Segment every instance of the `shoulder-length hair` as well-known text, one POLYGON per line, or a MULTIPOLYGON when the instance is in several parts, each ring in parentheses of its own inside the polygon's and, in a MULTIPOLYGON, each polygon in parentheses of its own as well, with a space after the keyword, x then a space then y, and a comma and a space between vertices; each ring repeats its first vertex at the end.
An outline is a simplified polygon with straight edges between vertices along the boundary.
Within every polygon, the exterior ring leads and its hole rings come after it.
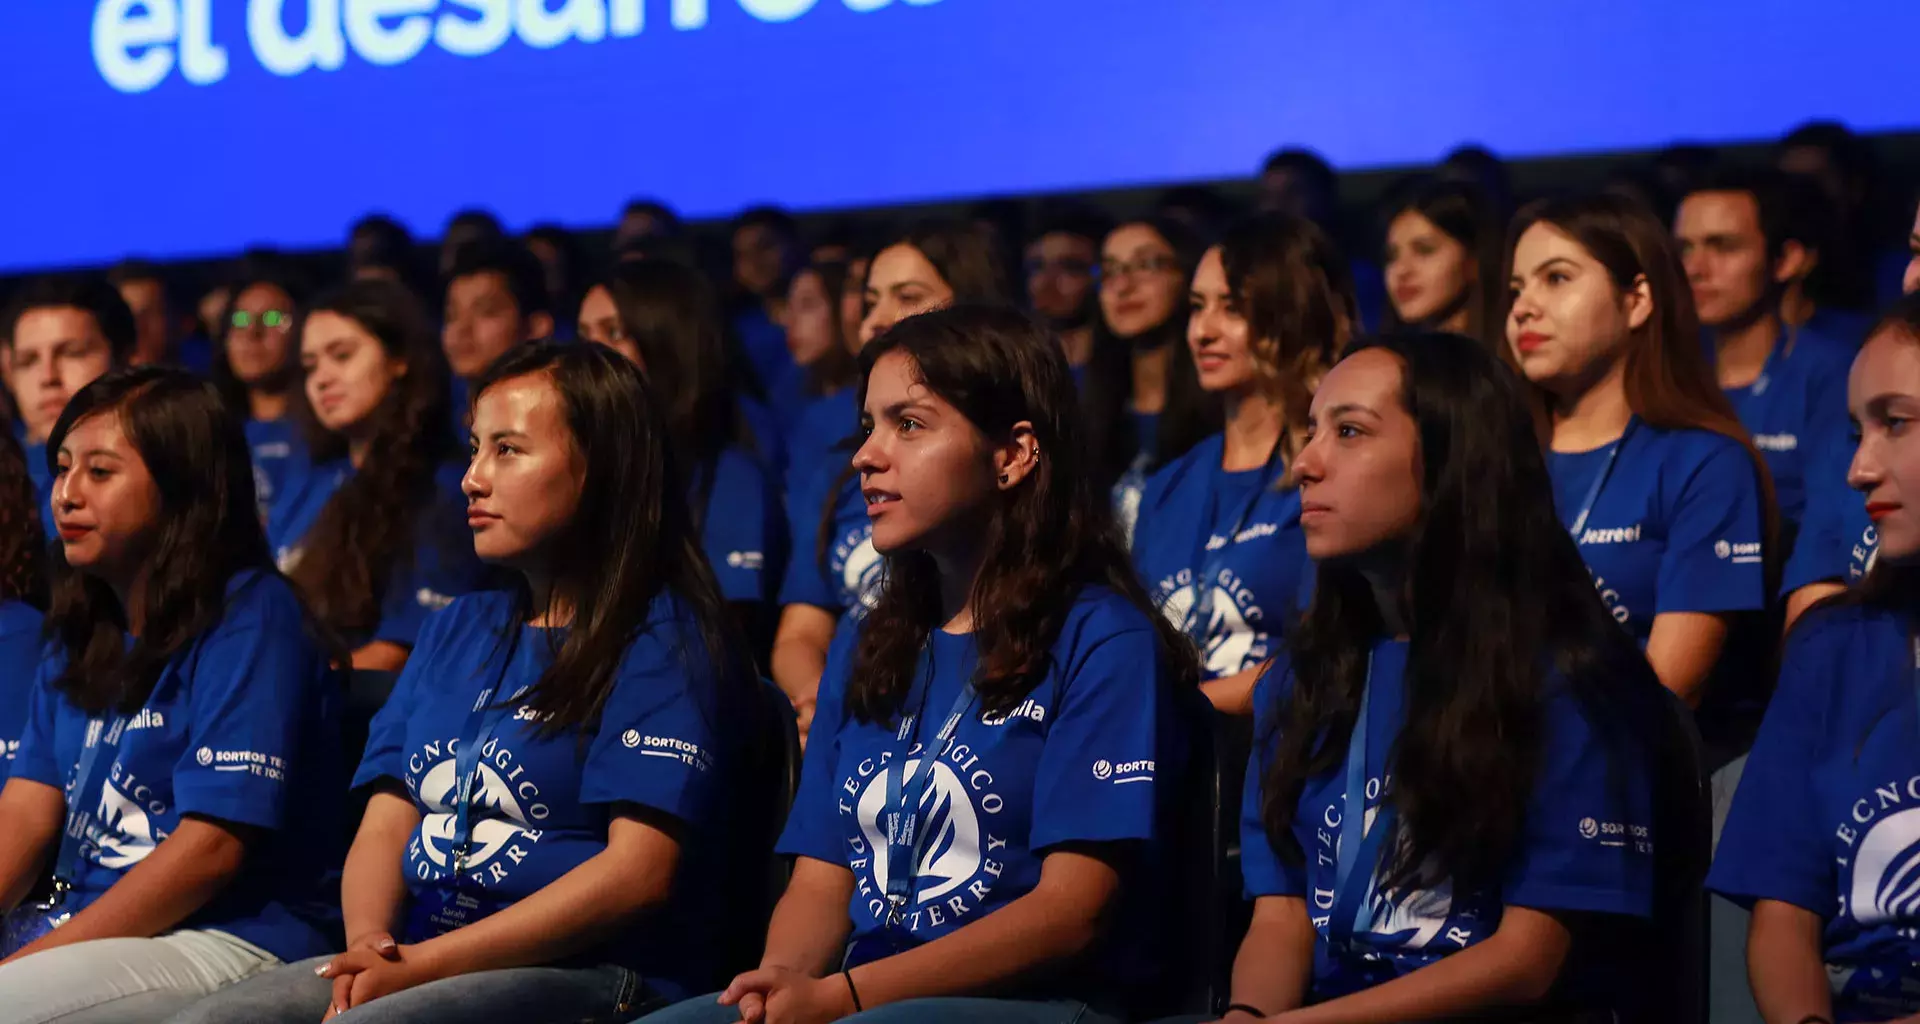
MULTIPOLYGON (((1503 281, 1513 277, 1513 253, 1522 234, 1536 224, 1546 224, 1572 238, 1605 269, 1616 291, 1629 291, 1641 277, 1647 282, 1654 310, 1644 325, 1629 336, 1624 356, 1623 385, 1632 414, 1653 427, 1670 430, 1693 429, 1717 433, 1738 443, 1749 455, 1763 493, 1764 534, 1770 580, 1781 559, 1775 545, 1780 528, 1771 475, 1719 383, 1707 357, 1686 273, 1670 236, 1654 213, 1630 199, 1608 193, 1580 197, 1542 200, 1523 208, 1515 217, 1508 233, 1503 281)), ((1551 441, 1553 398, 1544 388, 1528 385, 1537 435, 1543 448, 1551 441)), ((1511 368, 1519 371, 1518 359, 1504 340, 1498 350, 1511 368)))
MULTIPOLYGON (((227 342, 232 330, 232 319, 240 298, 254 287, 273 287, 285 294, 293 308, 285 311, 298 322, 299 305, 307 292, 290 270, 276 266, 270 269, 255 269, 235 280, 222 307, 221 317, 215 327, 209 376, 228 404, 244 419, 250 415, 247 386, 235 376, 227 350, 227 342)), ((282 380, 290 384, 295 383, 299 373, 298 333, 289 331, 285 364, 281 368, 282 380)))
MULTIPOLYGON (((1551 484, 1519 379, 1482 345, 1457 334, 1401 334, 1364 342, 1348 355, 1376 349, 1394 356, 1402 371, 1400 399, 1417 426, 1422 511, 1405 548, 1404 620, 1409 624, 1405 724, 1388 755, 1392 799, 1406 833, 1387 875, 1395 886, 1451 878, 1470 886, 1496 879, 1518 841, 1541 764, 1546 687, 1556 675, 1600 721, 1618 701, 1657 692, 1659 684, 1634 643, 1605 610, 1579 553, 1555 511, 1551 484)), ((1297 860, 1303 853, 1291 833, 1306 780, 1339 769, 1357 718, 1370 652, 1384 625, 1368 583, 1352 564, 1334 561, 1319 566, 1315 600, 1290 643, 1291 697, 1275 718, 1274 755, 1262 784, 1263 819, 1274 849, 1297 860)))
MULTIPOLYGON (((698 625, 703 659, 714 668, 717 680, 740 682, 740 650, 719 587, 705 558, 685 500, 686 482, 668 431, 668 407, 640 370, 619 354, 599 346, 538 342, 510 349, 474 385, 475 401, 500 382, 543 375, 560 397, 565 422, 585 470, 576 513, 552 548, 553 599, 572 609, 571 627, 548 634, 557 644, 552 662, 529 693, 528 705, 545 718, 543 735, 589 729, 596 723, 612 689, 625 651, 637 636, 660 623, 649 618, 655 599, 667 593, 684 605, 698 625)), ((516 588, 514 628, 549 609, 536 608, 523 577, 516 588)))
MULTIPOLYGON (((47 603, 47 548, 39 509, 39 493, 32 480, 24 451, 11 431, 0 430, 0 601, 19 601, 44 611, 47 603)), ((58 449, 49 447, 50 456, 58 449)))
MULTIPOLYGON (((1050 652, 1079 593, 1088 586, 1109 587, 1141 611, 1160 633, 1163 655, 1181 686, 1197 685, 1198 670, 1191 644, 1154 610, 1115 531, 1106 494, 1095 490, 1088 475, 1070 372, 1058 342, 1020 313, 1005 307, 962 305, 909 317, 867 345, 861 355, 861 406, 871 371, 880 358, 899 351, 911 361, 916 380, 952 405, 989 440, 1003 441, 1020 421, 1030 422, 1041 454, 1038 464, 1020 484, 996 499, 979 539, 985 553, 971 591, 979 664, 975 685, 985 710, 1004 714, 1024 699, 1052 667, 1050 652)), ((848 693, 848 708, 864 721, 890 720, 898 713, 913 681, 919 652, 940 621, 938 570, 924 551, 888 554, 883 587, 861 633, 848 693)))
POLYGON ((128 613, 106 582, 68 564, 58 548, 53 557, 53 598, 47 624, 49 636, 64 649, 68 661, 53 685, 90 715, 113 709, 129 714, 144 704, 167 661, 219 621, 229 580, 241 570, 275 571, 258 513, 249 451, 241 420, 228 409, 214 385, 181 370, 157 366, 111 371, 83 388, 69 403, 50 434, 48 451, 57 453, 75 424, 94 415, 114 415, 152 478, 158 498, 143 592, 138 597, 144 616, 140 635, 127 647, 128 613))
MULTIPOLYGON (((1142 447, 1131 409, 1133 380, 1132 359, 1135 350, 1175 346, 1166 385, 1166 403, 1160 415, 1153 450, 1149 454, 1148 473, 1168 463, 1222 427, 1219 404, 1201 388, 1186 342, 1190 306, 1180 300, 1167 319, 1132 340, 1116 336, 1101 315, 1095 318, 1094 341, 1080 398, 1087 422, 1086 435, 1091 455, 1088 465, 1098 489, 1104 494, 1126 473, 1142 447)), ((1154 231, 1173 250, 1183 282, 1189 282, 1207 247, 1199 234, 1182 222, 1165 216, 1128 220, 1114 227, 1144 226, 1154 231)))
MULTIPOLYGON (((359 279, 316 301, 303 314, 295 338, 303 337, 314 313, 327 312, 350 320, 374 337, 388 356, 404 362, 407 372, 395 380, 373 414, 373 438, 362 465, 325 505, 302 544, 303 555, 289 574, 303 594, 316 618, 343 635, 367 632, 378 623, 381 600, 393 571, 414 561, 419 511, 435 498, 435 468, 455 454, 447 366, 441 347, 415 297, 403 286, 381 278, 359 279)), ((294 410, 316 464, 347 456, 347 439, 320 426, 306 395, 304 369, 293 397, 294 410)))
MULTIPOLYGON (((1490 345, 1504 347, 1504 321, 1507 305, 1506 280, 1501 276, 1506 263, 1502 248, 1501 214, 1495 202, 1480 188, 1468 182, 1438 178, 1418 180, 1389 211, 1382 226, 1389 229, 1393 221, 1410 212, 1419 214, 1465 250, 1477 273, 1458 302, 1441 313, 1442 319, 1463 307, 1468 316, 1464 333, 1490 345)), ((1433 328, 1436 324, 1405 324, 1392 303, 1384 303, 1382 330, 1433 328)))
POLYGON ((1284 462, 1290 466, 1306 430, 1313 389, 1355 334, 1358 319, 1349 268, 1331 238, 1310 220, 1283 214, 1268 214, 1241 223, 1226 233, 1219 244, 1228 285, 1246 318, 1257 377, 1264 391, 1280 405, 1285 424, 1280 443, 1284 462))

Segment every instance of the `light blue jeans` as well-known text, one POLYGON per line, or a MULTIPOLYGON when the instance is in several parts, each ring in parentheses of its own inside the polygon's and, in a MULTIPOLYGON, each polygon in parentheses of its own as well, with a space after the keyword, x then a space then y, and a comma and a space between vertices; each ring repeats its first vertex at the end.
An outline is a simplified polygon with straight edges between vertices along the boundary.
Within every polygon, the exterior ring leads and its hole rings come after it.
MULTIPOLYGON (((633 971, 613 966, 566 967, 546 966, 476 972, 437 981, 376 999, 334 1018, 344 1024, 469 1024, 476 1021, 510 1021, 519 1024, 586 1024, 624 1022, 642 1005, 642 986, 633 971)), ((199 1002, 166 1020, 178 1024, 317 1024, 330 1008, 334 984, 313 972, 334 958, 323 956, 264 973, 199 1002)))
MULTIPOLYGON (((1076 1001, 1033 1001, 984 998, 944 997, 909 1000, 871 1009, 842 1019, 842 1024, 1122 1024, 1119 1020, 1076 1001)), ((742 1019, 736 1007, 719 1005, 717 993, 692 998, 641 1018, 633 1024, 737 1024, 742 1019)))
POLYGON ((0 1013, 9 1024, 150 1024, 246 978, 280 967, 280 961, 266 951, 219 931, 185 930, 154 938, 119 938, 92 940, 46 950, 0 967, 0 1013))

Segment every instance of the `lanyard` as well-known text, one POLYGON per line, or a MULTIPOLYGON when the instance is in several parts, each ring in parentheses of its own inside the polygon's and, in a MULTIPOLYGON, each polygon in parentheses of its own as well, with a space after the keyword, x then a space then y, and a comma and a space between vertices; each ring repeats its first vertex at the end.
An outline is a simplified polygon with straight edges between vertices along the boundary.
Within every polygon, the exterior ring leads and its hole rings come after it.
POLYGON ((1182 627, 1183 632, 1203 645, 1206 639, 1199 627, 1211 611, 1211 588, 1223 567, 1229 550, 1261 498, 1271 486, 1274 467, 1282 461, 1280 455, 1282 438, 1277 438, 1261 470, 1258 484, 1243 500, 1233 521, 1220 546, 1210 550, 1213 526, 1218 521, 1219 481, 1213 481, 1209 489, 1207 512, 1199 531, 1199 545, 1190 564, 1200 571, 1193 583, 1193 599, 1182 627))
POLYGON ((1365 800, 1367 749, 1372 706, 1373 656, 1370 651, 1360 706, 1349 743, 1346 761, 1346 788, 1340 830, 1335 885, 1335 899, 1329 923, 1329 942, 1339 953, 1352 950, 1354 934, 1370 930, 1372 916, 1369 898, 1373 888, 1375 871, 1385 837, 1395 831, 1396 814, 1384 791, 1371 828, 1366 825, 1365 800))
POLYGON ((921 802, 937 761, 973 703, 975 692, 970 678, 963 684, 944 723, 932 743, 922 749, 920 758, 909 775, 905 763, 917 738, 918 722, 934 683, 934 662, 929 641, 926 684, 921 694, 920 711, 903 718, 897 731, 892 757, 886 769, 887 801, 884 811, 887 833, 887 898, 889 905, 887 924, 897 926, 915 897, 918 863, 925 837, 921 829, 921 802))
POLYGON ((1578 546, 1582 534, 1597 500, 1614 467, 1621 452, 1631 437, 1638 421, 1636 416, 1630 418, 1625 430, 1609 449, 1603 464, 1586 494, 1579 511, 1569 528, 1570 534, 1578 546))
POLYGON ((459 781, 456 796, 454 831, 452 838, 453 874, 463 874, 471 848, 473 802, 479 778, 482 751, 515 703, 530 687, 522 686, 507 700, 496 704, 492 700, 517 654, 521 631, 517 627, 494 683, 479 692, 461 733, 459 750, 456 755, 456 774, 459 781))
POLYGON ((93 824, 110 766, 115 760, 128 719, 126 715, 115 715, 110 718, 92 718, 89 722, 85 741, 72 776, 72 787, 60 849, 55 863, 54 900, 58 901, 70 890, 82 867, 82 847, 93 824))

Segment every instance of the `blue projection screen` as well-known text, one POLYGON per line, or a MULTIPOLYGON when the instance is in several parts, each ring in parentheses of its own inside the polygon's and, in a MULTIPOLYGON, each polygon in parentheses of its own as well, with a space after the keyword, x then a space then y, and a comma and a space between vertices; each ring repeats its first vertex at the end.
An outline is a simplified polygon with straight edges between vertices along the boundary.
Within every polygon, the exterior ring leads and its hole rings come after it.
POLYGON ((764 200, 802 209, 1244 175, 1279 143, 1310 144, 1344 168, 1428 161, 1464 139, 1516 156, 1654 146, 1677 138, 1762 139, 1811 116, 1840 117, 1863 131, 1913 127, 1920 114, 1902 76, 1920 21, 1915 0, 1853 0, 1828 8, 1802 0, 1621 0, 1583 5, 1491 0, 5 0, 0 6, 0 271, 109 261, 131 252, 168 258, 229 253, 253 242, 298 247, 337 245, 355 216, 381 209, 432 235, 454 209, 479 203, 519 228, 535 220, 605 225, 628 197, 659 196, 691 216, 723 215, 764 200))

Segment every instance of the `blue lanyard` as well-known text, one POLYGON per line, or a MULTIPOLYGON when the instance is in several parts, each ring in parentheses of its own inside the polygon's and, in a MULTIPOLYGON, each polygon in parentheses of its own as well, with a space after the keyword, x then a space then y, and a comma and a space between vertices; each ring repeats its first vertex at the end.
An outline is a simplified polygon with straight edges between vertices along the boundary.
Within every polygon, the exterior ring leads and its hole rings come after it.
POLYGON ((1631 438, 1638 421, 1636 416, 1630 418, 1625 430, 1609 449, 1603 464, 1586 494, 1579 511, 1569 528, 1569 532, 1577 546, 1597 500, 1615 465, 1622 450, 1631 438))
POLYGON ((972 704, 976 694, 970 678, 963 683, 946 720, 933 741, 924 748, 910 775, 904 766, 917 738, 917 726, 934 682, 933 659, 930 645, 925 686, 921 693, 920 712, 904 716, 897 731, 891 760, 886 769, 887 801, 882 813, 886 824, 888 925, 897 926, 915 897, 918 863, 925 839, 922 829, 921 803, 937 762, 972 704))
POLYGON ((459 781, 456 796, 454 831, 452 836, 453 874, 463 874, 471 848, 473 802, 480 774, 480 759, 484 748, 514 705, 530 688, 522 685, 508 700, 495 704, 492 700, 517 654, 521 631, 516 628, 494 683, 480 691, 463 728, 456 757, 456 774, 459 781))
POLYGON ((1385 837, 1395 832, 1397 814, 1384 791, 1371 829, 1366 826, 1365 815, 1368 737, 1372 707, 1373 655, 1370 651, 1359 711, 1349 741, 1346 762, 1346 787, 1340 831, 1335 884, 1335 899, 1329 923, 1329 942, 1337 952, 1348 952, 1354 947, 1353 935, 1370 931, 1372 915, 1369 898, 1385 837))
POLYGON ((1260 473, 1259 482, 1242 502, 1236 515, 1220 546, 1209 553, 1213 527, 1217 521, 1220 481, 1211 481, 1206 514, 1199 530, 1199 544, 1190 564, 1200 571, 1193 581, 1193 599, 1182 626, 1183 632, 1198 642, 1206 643, 1199 627, 1211 609, 1211 587, 1224 566, 1227 551, 1231 548, 1260 499, 1271 486, 1274 467, 1282 461, 1280 455, 1284 433, 1274 443, 1260 473))
POLYGON ((128 719, 124 714, 108 718, 90 718, 82 750, 75 766, 60 849, 55 863, 54 900, 58 901, 70 890, 83 865, 82 847, 93 824, 108 774, 108 767, 115 761, 128 719))

